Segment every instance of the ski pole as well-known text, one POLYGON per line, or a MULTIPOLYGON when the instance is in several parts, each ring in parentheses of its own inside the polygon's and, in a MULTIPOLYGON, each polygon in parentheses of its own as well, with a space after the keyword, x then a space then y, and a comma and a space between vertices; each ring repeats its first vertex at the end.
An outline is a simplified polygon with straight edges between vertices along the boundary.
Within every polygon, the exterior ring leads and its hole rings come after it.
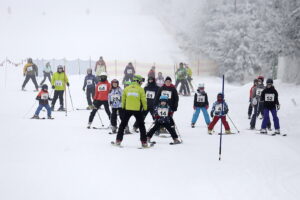
MULTIPOLYGON (((222 147, 222 134, 223 136, 222 131, 222 126, 223 124, 221 119, 220 134, 219 149, 219 161, 221 161, 222 147)), ((222 106, 222 114, 224 111, 224 76, 223 74, 222 85, 222 99, 223 97, 222 106)), ((222 117, 221 115, 220 119, 222 117)))
POLYGON ((68 91, 71 102, 72 109, 74 112, 74 108, 71 94, 69 87, 68 86, 68 91))
POLYGON ((24 119, 32 109, 36 104, 36 100, 34 103, 30 108, 23 116, 24 119))
POLYGON ((96 111, 100 120, 102 127, 104 127, 104 125, 101 118, 100 114, 98 112, 98 110, 96 111))
POLYGON ((239 134, 240 132, 237 127, 236 127, 234 123, 228 114, 227 115, 228 117, 231 122, 237 131, 239 134))

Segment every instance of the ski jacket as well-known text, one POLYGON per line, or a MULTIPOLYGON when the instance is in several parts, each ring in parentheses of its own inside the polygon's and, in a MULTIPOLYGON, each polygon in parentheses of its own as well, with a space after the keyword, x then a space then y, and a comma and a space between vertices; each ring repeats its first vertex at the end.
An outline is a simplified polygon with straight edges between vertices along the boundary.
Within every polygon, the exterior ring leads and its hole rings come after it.
POLYGON ((183 68, 179 68, 176 72, 177 80, 182 80, 187 78, 187 70, 186 69, 182 67, 183 68))
POLYGON ((156 83, 158 87, 162 87, 163 86, 165 81, 164 82, 164 78, 162 75, 161 77, 157 77, 156 82, 156 83))
POLYGON ((225 116, 228 112, 229 111, 227 103, 225 101, 224 99, 224 108, 222 113, 222 102, 217 101, 213 104, 211 112, 215 114, 213 115, 220 116, 225 116))
POLYGON ((170 107, 169 105, 164 106, 160 105, 156 106, 155 106, 154 110, 154 114, 153 116, 155 120, 156 118, 156 122, 160 123, 161 124, 170 124, 171 122, 171 118, 173 114, 173 112, 170 107))
POLYGON ((103 81, 98 82, 98 83, 95 88, 95 91, 94 100, 104 101, 108 101, 108 94, 111 88, 111 85, 107 80, 102 82, 103 81))
POLYGON ((253 91, 256 86, 257 85, 253 85, 250 90, 250 97, 248 98, 252 99, 253 93, 253 91))
POLYGON ((257 85, 257 86, 253 88, 252 97, 252 98, 256 98, 258 102, 261 102, 261 94, 262 92, 265 88, 264 84, 259 84, 261 85, 257 85))
POLYGON ((66 87, 66 83, 67 84, 69 83, 67 75, 66 76, 65 72, 55 72, 53 75, 52 79, 51 80, 51 85, 55 87, 55 90, 60 91, 64 91, 66 87))
POLYGON ((43 69, 43 72, 46 73, 52 73, 51 65, 47 64, 49 65, 45 65, 43 69))
POLYGON ((23 74, 26 75, 33 75, 38 76, 38 66, 37 68, 36 64, 32 63, 29 63, 25 64, 25 65, 23 69, 23 74))
POLYGON ((155 99, 155 105, 158 105, 160 96, 162 95, 164 96, 168 96, 168 102, 167 102, 170 107, 173 111, 177 111, 179 98, 178 93, 175 86, 172 83, 170 86, 166 86, 165 83, 163 86, 159 88, 158 92, 155 99))
POLYGON ((261 100, 265 103, 263 103, 265 109, 266 108, 271 110, 277 107, 275 106, 278 105, 279 105, 278 94, 277 90, 273 86, 269 88, 265 88, 262 92, 261 96, 261 100))
POLYGON ((155 101, 155 98, 157 94, 159 88, 156 84, 155 82, 151 82, 153 83, 149 84, 144 88, 147 100, 147 103, 148 109, 153 109, 155 101))
POLYGON ((155 78, 155 70, 153 70, 151 69, 148 73, 148 78, 151 77, 155 78))
POLYGON ((209 105, 207 93, 203 91, 204 92, 200 92, 198 89, 196 94, 195 92, 194 99, 194 106, 197 107, 205 107, 209 105))
POLYGON ((87 86, 87 88, 95 88, 96 83, 97 85, 97 80, 95 76, 93 74, 89 74, 85 76, 83 88, 84 90, 87 86))
POLYGON ((192 77, 192 72, 191 68, 187 67, 189 68, 186 68, 187 75, 190 77, 192 77))
POLYGON ((122 95, 122 108, 126 110, 135 111, 140 111, 142 107, 145 112, 147 109, 147 102, 145 92, 144 90, 138 83, 134 82, 133 83, 125 88, 122 95))
POLYGON ((103 72, 106 72, 106 64, 104 60, 98 60, 95 65, 95 72, 97 76, 101 76, 99 75, 103 72))
POLYGON ((122 94, 123 92, 121 88, 119 87, 115 88, 112 88, 108 96, 109 100, 109 102, 112 108, 121 108, 122 106, 122 94))
POLYGON ((133 66, 129 65, 128 64, 125 68, 124 72, 125 76, 132 76, 133 77, 135 73, 135 70, 133 66))
POLYGON ((37 101, 38 99, 39 103, 39 104, 43 104, 44 105, 48 104, 48 100, 52 100, 51 99, 49 95, 48 91, 41 90, 38 94, 36 98, 37 101))

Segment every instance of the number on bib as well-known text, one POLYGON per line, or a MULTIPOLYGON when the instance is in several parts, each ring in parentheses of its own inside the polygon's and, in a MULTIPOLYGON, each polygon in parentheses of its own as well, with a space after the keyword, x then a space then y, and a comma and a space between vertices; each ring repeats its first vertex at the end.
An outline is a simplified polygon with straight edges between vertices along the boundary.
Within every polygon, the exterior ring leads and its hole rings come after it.
POLYGON ((127 69, 127 74, 132 74, 133 73, 132 69, 127 69))
POLYGON ((44 100, 48 100, 49 94, 48 93, 44 93, 42 94, 41 95, 41 99, 44 100))
POLYGON ((149 99, 154 99, 155 97, 155 92, 153 91, 147 91, 146 94, 146 98, 149 99))
POLYGON ((265 101, 272 102, 274 102, 275 98, 275 94, 265 94, 265 101))
POLYGON ((89 80, 91 79, 87 80, 87 85, 92 85, 93 84, 93 80, 89 80))
POLYGON ((116 102, 121 100, 121 96, 116 94, 115 94, 111 96, 111 100, 112 102, 116 102))
POLYGON ((107 91, 107 85, 105 84, 100 84, 98 87, 98 91, 107 91))
POLYGON ((55 82, 55 86, 62 86, 63 84, 61 80, 56 80, 55 82))
POLYGON ((169 100, 170 98, 171 100, 172 95, 172 92, 167 90, 163 90, 161 93, 161 96, 167 96, 169 100))
POLYGON ((203 95, 197 95, 197 102, 203 103, 204 101, 205 103, 205 96, 203 95))
POLYGON ((31 67, 27 67, 27 71, 29 72, 33 70, 34 69, 30 66, 31 67))
POLYGON ((158 115, 161 117, 167 117, 168 115, 168 108, 158 108, 158 115))
POLYGON ((222 104, 219 104, 215 106, 215 111, 217 112, 221 112, 222 110, 222 104))
POLYGON ((257 96, 261 96, 261 94, 263 90, 264 89, 258 88, 257 87, 256 94, 257 96))

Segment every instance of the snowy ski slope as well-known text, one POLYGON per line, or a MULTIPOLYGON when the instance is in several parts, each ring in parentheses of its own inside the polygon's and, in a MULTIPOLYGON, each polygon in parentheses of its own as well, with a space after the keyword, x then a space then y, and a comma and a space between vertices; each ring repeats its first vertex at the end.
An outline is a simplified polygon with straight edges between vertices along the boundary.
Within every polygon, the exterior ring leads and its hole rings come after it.
MULTIPOLYGON (((222 162, 218 161, 218 154, 219 136, 207 134, 202 115, 195 129, 190 128, 190 122, 193 111, 192 107, 193 97, 180 97, 179 109, 175 114, 175 119, 184 142, 182 145, 169 146, 170 138, 152 138, 158 142, 154 148, 143 150, 136 149, 140 144, 137 134, 124 136, 123 149, 112 147, 109 142, 115 139, 115 135, 109 135, 106 130, 90 130, 86 129, 89 111, 69 111, 67 118, 64 113, 53 112, 54 120, 32 120, 28 118, 32 116, 37 104, 30 110, 35 100, 36 93, 32 92, 34 88, 30 81, 27 86, 27 92, 19 91, 23 80, 21 68, 9 67, 7 71, 7 83, 5 88, 4 80, 5 70, 0 68, 1 83, 0 114, 1 127, 0 140, 0 199, 7 200, 56 200, 136 199, 152 200, 169 199, 175 200, 184 199, 219 199, 228 200, 235 199, 264 200, 268 199, 279 200, 297 200, 300 196, 299 188, 300 180, 300 149, 299 144, 300 140, 298 128, 300 95, 299 86, 289 85, 276 80, 275 85, 279 92, 281 105, 279 116, 283 132, 288 134, 288 137, 277 136, 273 137, 257 134, 253 131, 249 131, 249 122, 247 118, 248 95, 250 84, 243 86, 225 85, 225 96, 230 109, 229 114, 240 130, 241 134, 224 136, 222 162), (291 102, 292 97, 299 105, 297 107, 291 102)), ((86 106, 85 96, 82 90, 83 76, 71 76, 70 81, 70 89, 75 107, 81 108, 86 106)), ((211 105, 214 100, 221 88, 221 79, 212 77, 197 77, 194 83, 205 82, 211 105)), ((106 115, 102 109, 100 113, 105 125, 109 123, 106 115)), ((93 125, 100 126, 100 122, 96 115, 93 125)), ((151 121, 149 116, 146 121, 146 127, 150 126, 151 121)), ((72 110, 70 104, 68 99, 68 110, 72 110)), ((41 112, 40 116, 45 116, 47 112, 41 112)))

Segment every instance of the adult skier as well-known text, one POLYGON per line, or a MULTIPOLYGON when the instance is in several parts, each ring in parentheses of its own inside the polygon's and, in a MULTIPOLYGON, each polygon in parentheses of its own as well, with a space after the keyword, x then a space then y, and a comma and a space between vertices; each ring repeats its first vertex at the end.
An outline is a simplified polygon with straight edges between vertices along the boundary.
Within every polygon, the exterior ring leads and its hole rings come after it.
POLYGON ((121 121, 123 120, 123 116, 122 103, 122 92, 123 92, 120 86, 119 87, 119 82, 117 79, 113 79, 111 82, 111 89, 108 96, 109 98, 109 102, 112 109, 111 117, 112 133, 117 133, 117 117, 119 114, 119 118, 121 119, 121 121))
POLYGON ((133 80, 134 74, 135 76, 135 71, 134 67, 130 61, 127 66, 125 68, 124 73, 124 77, 122 82, 123 84, 127 81, 128 81, 132 82, 133 80))
POLYGON ((102 56, 101 55, 98 61, 97 61, 95 65, 95 70, 94 68, 96 76, 99 81, 100 77, 100 76, 102 72, 107 72, 106 68, 106 64, 102 56))
POLYGON ((185 69, 183 63, 180 63, 179 67, 175 74, 176 74, 176 80, 175 87, 177 88, 179 84, 181 84, 180 91, 179 89, 179 94, 183 94, 184 96, 189 96, 190 94, 189 85, 188 87, 187 78, 187 74, 186 67, 185 69), (182 92, 183 90, 183 93, 182 92))
POLYGON ((158 87, 160 87, 164 85, 165 80, 162 74, 162 72, 158 72, 158 77, 156 79, 156 83, 158 87))
POLYGON ((144 79, 143 77, 139 75, 134 75, 132 84, 126 87, 123 92, 122 97, 122 107, 124 111, 124 119, 122 120, 118 130, 118 134, 117 135, 115 144, 117 145, 121 145, 122 139, 123 141, 124 130, 127 125, 129 120, 132 115, 135 117, 138 124, 138 127, 140 131, 140 140, 144 148, 148 147, 147 140, 146 131, 144 123, 143 110, 142 112, 141 107, 144 111, 147 110, 147 104, 145 92, 141 85, 143 83, 144 79))
POLYGON ((269 116, 269 112, 271 112, 273 119, 275 130, 274 134, 272 135, 280 134, 280 130, 279 119, 277 115, 277 110, 281 109, 280 108, 280 106, 278 98, 278 93, 274 86, 273 85, 273 81, 272 79, 268 79, 266 83, 268 83, 267 84, 266 88, 262 91, 261 98, 262 99, 264 108, 263 113, 264 111, 264 116, 261 127, 261 132, 262 134, 266 134, 267 132, 266 128, 267 128, 268 123, 270 120, 269 116))
POLYGON ((148 73, 148 78, 151 77, 155 79, 155 66, 152 66, 149 72, 148 73))
POLYGON ((255 87, 256 87, 258 83, 258 79, 254 79, 253 84, 253 85, 250 89, 250 95, 249 100, 250 104, 249 102, 248 113, 248 119, 251 119, 251 117, 253 109, 252 101, 253 91, 255 87))
MULTIPOLYGON (((147 103, 147 107, 148 109, 143 113, 144 115, 144 119, 146 118, 149 112, 153 118, 154 112, 154 108, 155 98, 159 88, 156 84, 155 79, 155 78, 151 76, 148 78, 148 82, 144 89, 146 94, 147 103)), ((137 121, 136 121, 133 127, 133 129, 136 133, 137 132, 138 126, 137 121)))
POLYGON ((86 93, 86 96, 88 104, 88 105, 87 109, 89 110, 93 109, 92 98, 94 97, 95 93, 95 85, 97 84, 97 80, 95 76, 92 74, 92 70, 93 69, 89 68, 87 70, 87 75, 86 75, 84 80, 83 91, 87 92, 86 93))
POLYGON ((220 118, 224 126, 226 135, 231 133, 229 125, 227 121, 226 120, 226 115, 228 112, 229 111, 227 103, 226 103, 222 93, 218 93, 217 98, 217 100, 213 105, 211 112, 211 116, 213 119, 211 123, 209 124, 208 129, 208 133, 211 134, 212 134, 212 131, 215 125, 218 121, 220 118), (223 106, 223 110, 222 108, 223 106))
POLYGON ((36 89, 35 91, 38 91, 38 86, 36 78, 38 75, 38 67, 33 63, 32 58, 28 58, 27 63, 27 65, 26 63, 23 69, 23 74, 25 77, 25 79, 22 85, 22 90, 25 91, 25 87, 29 80, 31 79, 34 84, 36 89))
POLYGON ((48 119, 52 119, 51 114, 51 109, 48 102, 50 99, 50 101, 52 100, 49 95, 48 91, 48 87, 45 83, 43 86, 42 84, 42 88, 41 90, 38 94, 36 98, 39 102, 39 105, 35 112, 34 116, 31 118, 35 119, 39 119, 39 115, 40 111, 44 108, 46 108, 47 112, 48 119))
POLYGON ((48 79, 51 84, 51 75, 53 75, 53 74, 50 63, 48 62, 47 62, 43 69, 43 75, 44 77, 40 84, 40 86, 42 86, 46 80, 48 77, 48 79))
POLYGON ((209 103, 207 94, 205 91, 204 84, 202 83, 201 82, 198 86, 197 92, 195 93, 194 98, 194 102, 193 109, 195 110, 192 119, 191 126, 193 129, 200 113, 201 110, 203 114, 207 125, 207 127, 210 123, 210 118, 208 113, 207 110, 209 106, 209 103))
POLYGON ((53 90, 54 88, 54 95, 51 106, 52 111, 54 111, 56 101, 59 97, 60 107, 58 110, 59 111, 64 111, 64 98, 63 96, 66 89, 66 84, 68 87, 70 86, 67 75, 66 74, 62 65, 58 65, 57 68, 57 72, 54 73, 51 81, 52 87, 53 90))
POLYGON ((93 109, 90 114, 87 128, 90 128, 93 121, 95 115, 99 108, 103 105, 104 105, 105 110, 108 117, 110 120, 111 115, 110 108, 109 110, 108 95, 111 88, 111 84, 107 81, 107 76, 106 72, 102 72, 100 75, 100 79, 96 86, 95 90, 95 94, 93 104, 93 109))
POLYGON ((187 73, 187 81, 189 86, 192 90, 192 92, 194 92, 194 88, 192 82, 193 78, 192 77, 192 69, 187 65, 189 64, 185 64, 185 66, 187 73))
POLYGON ((174 128, 171 127, 173 126, 171 122, 173 112, 170 107, 167 103, 168 101, 168 97, 166 96, 160 96, 159 101, 159 105, 155 106, 154 113, 153 115, 155 120, 154 122, 154 126, 151 128, 147 134, 147 138, 148 142, 151 142, 151 139, 154 133, 161 127, 163 127, 167 129, 173 139, 173 144, 180 144, 181 142, 178 138, 178 136, 174 128))

